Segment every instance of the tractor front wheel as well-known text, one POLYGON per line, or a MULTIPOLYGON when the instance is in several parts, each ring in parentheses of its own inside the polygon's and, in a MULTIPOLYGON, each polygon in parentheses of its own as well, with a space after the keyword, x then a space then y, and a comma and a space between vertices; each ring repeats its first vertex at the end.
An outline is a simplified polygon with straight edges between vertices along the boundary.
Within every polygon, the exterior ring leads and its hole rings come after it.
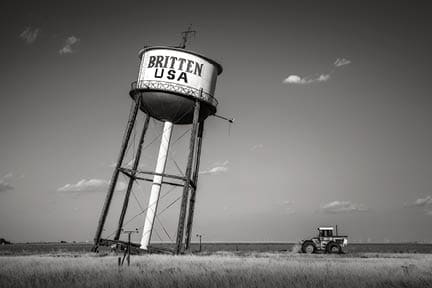
POLYGON ((339 245, 336 243, 329 243, 327 249, 326 248, 327 252, 327 253, 334 254, 340 254, 342 250, 341 249, 340 245, 339 245))
POLYGON ((316 249, 314 243, 311 241, 307 241, 302 244, 302 252, 307 254, 311 254, 315 252, 316 249))

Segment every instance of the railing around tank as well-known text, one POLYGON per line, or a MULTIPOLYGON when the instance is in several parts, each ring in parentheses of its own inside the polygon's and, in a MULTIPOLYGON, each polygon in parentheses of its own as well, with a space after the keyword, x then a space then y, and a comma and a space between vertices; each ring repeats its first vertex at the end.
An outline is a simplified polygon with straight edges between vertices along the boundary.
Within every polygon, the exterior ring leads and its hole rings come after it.
POLYGON ((216 107, 218 105, 218 101, 210 94, 199 89, 194 88, 187 86, 164 81, 146 80, 142 80, 138 81, 131 82, 131 90, 142 89, 153 89, 160 90, 169 91, 191 96, 196 98, 201 99, 216 107))

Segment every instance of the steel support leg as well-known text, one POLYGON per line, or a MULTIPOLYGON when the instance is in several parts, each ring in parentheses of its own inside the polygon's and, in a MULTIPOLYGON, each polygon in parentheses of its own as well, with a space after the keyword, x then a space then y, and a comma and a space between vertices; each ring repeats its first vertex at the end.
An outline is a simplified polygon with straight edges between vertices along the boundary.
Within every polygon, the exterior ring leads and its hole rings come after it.
POLYGON ((148 115, 147 114, 144 124, 142 132, 140 138, 139 143, 134 161, 130 177, 129 178, 128 184, 124 200, 120 216, 116 233, 114 239, 115 240, 119 240, 127 209, 129 201, 129 198, 132 190, 133 184, 135 180, 135 176, 137 171, 140 160, 145 135, 149 125, 150 116, 148 115))
POLYGON ((185 250, 188 251, 190 250, 190 245, 192 230, 195 203, 196 195, 198 184, 198 180, 200 161, 202 142, 203 133, 204 127, 204 121, 199 123, 197 145, 195 159, 195 165, 192 180, 195 186, 195 188, 191 190, 191 194, 189 202, 189 209, 188 213, 186 230, 185 243, 185 250))
POLYGON ((199 114, 200 110, 200 103, 197 99, 194 106, 193 125, 191 134, 188 159, 185 177, 186 179, 184 185, 180 211, 177 233, 176 244, 176 248, 175 250, 176 254, 180 254, 182 251, 182 247, 184 232, 184 228, 187 205, 188 196, 189 192, 191 179, 193 160, 195 147, 196 138, 197 138, 199 114))
POLYGON ((113 173, 109 187, 102 210, 99 219, 97 228, 94 239, 94 245, 91 251, 97 251, 99 243, 108 212, 117 182, 120 170, 119 170, 123 161, 127 148, 129 141, 136 119, 139 108, 141 104, 141 95, 138 95, 135 100, 135 104, 133 108, 132 115, 130 115, 122 143, 119 156, 113 173))

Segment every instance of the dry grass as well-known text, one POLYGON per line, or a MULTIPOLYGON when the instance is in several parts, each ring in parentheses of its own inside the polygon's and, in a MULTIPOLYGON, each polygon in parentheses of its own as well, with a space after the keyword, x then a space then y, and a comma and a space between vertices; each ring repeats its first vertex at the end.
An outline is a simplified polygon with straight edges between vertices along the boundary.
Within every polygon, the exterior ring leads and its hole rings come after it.
POLYGON ((76 255, 40 256, 0 257, 0 287, 195 287, 354 287, 432 287, 432 255, 420 254, 402 254, 364 255, 360 258, 323 255, 301 255, 289 253, 252 253, 242 256, 237 256, 229 252, 205 256, 175 256, 159 255, 133 256, 130 267, 125 266, 118 268, 116 256, 98 257, 87 254, 80 257, 76 255))

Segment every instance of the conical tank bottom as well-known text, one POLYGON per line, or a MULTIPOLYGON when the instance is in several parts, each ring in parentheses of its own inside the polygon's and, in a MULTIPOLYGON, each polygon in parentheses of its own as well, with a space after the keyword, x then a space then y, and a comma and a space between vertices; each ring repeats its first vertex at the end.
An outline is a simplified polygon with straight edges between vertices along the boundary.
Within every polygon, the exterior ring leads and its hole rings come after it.
MULTIPOLYGON (((166 92, 149 90, 139 89, 140 88, 131 90, 130 95, 134 99, 138 93, 141 93, 142 97, 140 109, 152 117, 162 121, 168 121, 174 124, 192 124, 193 121, 194 105, 196 98, 189 97, 171 92, 166 92)), ((216 108, 205 101, 200 101, 201 103, 199 120, 201 121, 207 118, 208 116, 216 113, 216 108)))

